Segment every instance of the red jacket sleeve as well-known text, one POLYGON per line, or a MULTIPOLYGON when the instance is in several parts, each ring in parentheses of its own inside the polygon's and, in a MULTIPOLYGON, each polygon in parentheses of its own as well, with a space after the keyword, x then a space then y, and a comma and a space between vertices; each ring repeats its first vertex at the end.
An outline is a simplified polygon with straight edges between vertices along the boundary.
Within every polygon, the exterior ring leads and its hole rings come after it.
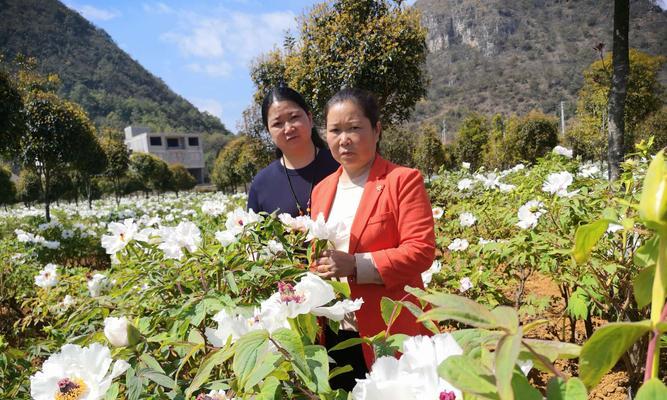
POLYGON ((396 176, 395 181, 390 183, 388 187, 395 208, 399 243, 397 247, 372 252, 372 256, 385 285, 388 290, 401 289, 407 284, 413 285, 417 282, 421 282, 421 273, 427 270, 431 265, 435 257, 435 244, 434 223, 431 206, 421 174, 417 169, 402 169, 401 173, 396 176))

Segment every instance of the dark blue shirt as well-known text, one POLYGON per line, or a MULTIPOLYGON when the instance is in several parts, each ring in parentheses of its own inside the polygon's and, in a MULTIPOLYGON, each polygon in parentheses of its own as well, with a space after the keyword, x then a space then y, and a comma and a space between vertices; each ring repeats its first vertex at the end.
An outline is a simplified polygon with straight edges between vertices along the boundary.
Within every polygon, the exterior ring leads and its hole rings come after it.
POLYGON ((339 166, 328 149, 320 149, 314 161, 300 169, 284 169, 280 158, 274 161, 256 175, 250 187, 247 207, 257 212, 263 211, 271 213, 278 209, 278 213, 288 213, 295 217, 300 214, 293 194, 290 188, 290 182, 300 206, 304 213, 309 205, 312 188, 323 179, 335 171, 339 166))

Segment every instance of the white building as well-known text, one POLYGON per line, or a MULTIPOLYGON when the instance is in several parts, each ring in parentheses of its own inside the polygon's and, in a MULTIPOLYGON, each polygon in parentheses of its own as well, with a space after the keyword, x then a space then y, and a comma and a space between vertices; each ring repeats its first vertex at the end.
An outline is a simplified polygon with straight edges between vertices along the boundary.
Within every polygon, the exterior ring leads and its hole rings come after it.
POLYGON ((129 126, 124 129, 125 133, 125 143, 132 152, 142 152, 152 154, 160 158, 169 164, 174 164, 178 163, 183 164, 199 183, 203 183, 204 173, 204 161, 202 135, 194 133, 151 133, 147 127, 139 126, 129 126))

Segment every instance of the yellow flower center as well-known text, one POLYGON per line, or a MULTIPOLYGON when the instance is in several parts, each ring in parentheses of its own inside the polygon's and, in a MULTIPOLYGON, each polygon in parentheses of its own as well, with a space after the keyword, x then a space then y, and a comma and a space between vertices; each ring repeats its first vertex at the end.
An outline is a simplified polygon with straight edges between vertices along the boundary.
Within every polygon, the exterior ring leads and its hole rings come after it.
POLYGON ((88 387, 82 379, 78 378, 71 379, 69 378, 64 378, 58 381, 58 391, 53 399, 58 400, 80 400, 86 395, 88 391, 88 387))

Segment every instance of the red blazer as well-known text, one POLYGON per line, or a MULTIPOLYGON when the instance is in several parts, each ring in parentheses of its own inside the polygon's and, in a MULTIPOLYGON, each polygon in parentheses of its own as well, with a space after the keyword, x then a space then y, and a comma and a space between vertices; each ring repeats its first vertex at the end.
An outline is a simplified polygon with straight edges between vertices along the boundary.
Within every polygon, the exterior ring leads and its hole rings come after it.
MULTIPOLYGON (((363 298, 364 304, 356 313, 360 336, 372 336, 387 328, 381 316, 380 303, 383 296, 398 300, 402 299, 408 294, 403 290, 406 285, 423 288, 421 274, 430 267, 435 257, 435 246, 434 223, 431 206, 420 171, 393 164, 376 154, 351 229, 348 253, 353 254, 370 252, 385 285, 350 283, 351 299, 363 298)), ((322 212, 327 220, 334 199, 342 167, 321 182, 312 190, 312 215, 314 219, 322 212)), ((391 327, 390 334, 401 333, 409 335, 429 334, 428 330, 423 327, 408 310, 404 309, 391 327)), ((372 350, 364 345, 364 356, 369 369, 373 361, 372 350)), ((407 299, 419 304, 410 294, 407 299)))

